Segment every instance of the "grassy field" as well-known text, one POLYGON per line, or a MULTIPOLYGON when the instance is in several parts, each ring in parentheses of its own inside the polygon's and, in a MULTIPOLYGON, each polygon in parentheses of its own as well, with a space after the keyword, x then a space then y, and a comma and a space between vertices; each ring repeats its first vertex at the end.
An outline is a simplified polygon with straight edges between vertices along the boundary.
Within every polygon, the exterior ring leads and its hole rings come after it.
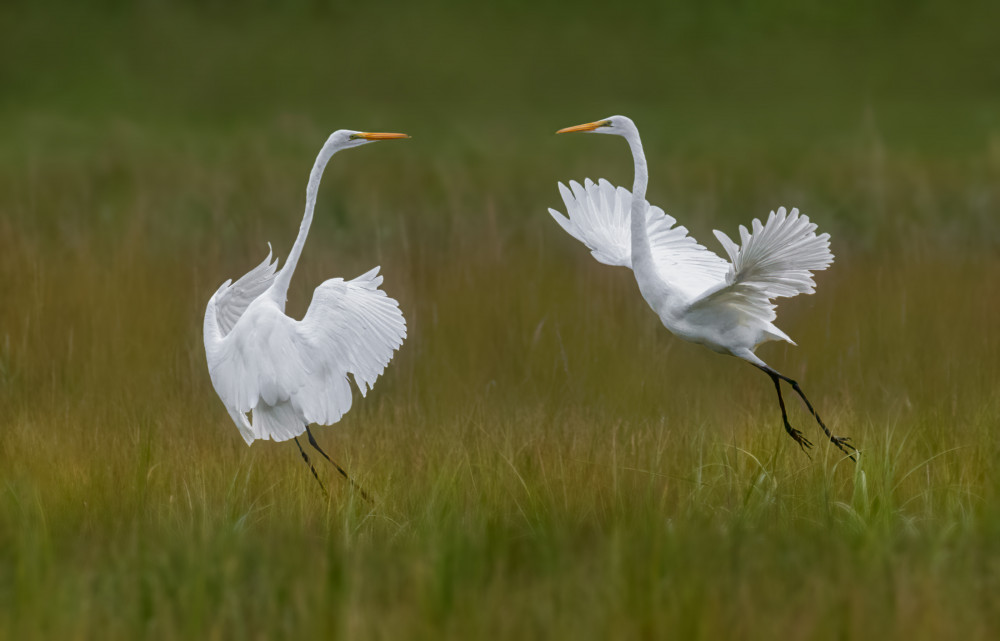
POLYGON ((1000 80, 995 29, 1000 13, 987 5, 767 3, 696 8, 675 1, 635 11, 591 2, 543 10, 521 1, 478 10, 442 2, 349 9, 321 3, 254 4, 240 12, 175 4, 7 5, 0 9, 0 535, 0 638, 535 638, 994 639, 1000 632, 1000 297, 1000 80), (717 251, 710 229, 733 230, 779 205, 799 206, 833 236, 834 266, 818 276, 818 294, 781 303, 778 323, 800 346, 762 346, 761 357, 799 381, 835 432, 853 437, 862 454, 856 466, 826 444, 797 402, 790 417, 817 445, 810 460, 784 434, 770 381, 751 367, 671 338, 643 302, 628 271, 599 265, 548 217, 559 180, 605 177, 626 185, 632 179, 627 147, 611 137, 554 137, 554 129, 617 113, 631 115, 642 131, 651 169, 650 196, 717 251), (353 277, 378 263, 409 321, 409 338, 375 389, 336 426, 315 431, 323 446, 378 498, 372 508, 326 467, 327 500, 290 443, 245 445, 211 388, 201 343, 203 306, 220 283, 260 262, 269 240, 284 258, 298 228, 308 168, 327 134, 339 127, 409 132, 414 139, 339 154, 327 169, 311 235, 290 292, 289 313, 303 314, 314 286, 334 275, 353 277))

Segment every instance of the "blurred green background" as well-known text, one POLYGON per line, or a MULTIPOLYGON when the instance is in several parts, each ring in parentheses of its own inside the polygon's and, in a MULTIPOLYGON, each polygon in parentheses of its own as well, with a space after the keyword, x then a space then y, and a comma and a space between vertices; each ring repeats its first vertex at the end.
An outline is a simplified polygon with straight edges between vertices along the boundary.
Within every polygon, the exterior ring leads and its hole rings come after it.
MULTIPOLYGON (((320 2, 256 3, 6 3, 0 10, 3 37, 0 43, 0 117, 7 192, 17 189, 17 169, 46 163, 98 163, 120 149, 136 154, 229 167, 248 154, 299 162, 299 175, 324 134, 335 128, 392 129, 414 134, 414 145, 388 159, 359 158, 341 171, 391 190, 416 173, 422 185, 432 170, 472 195, 514 204, 503 218, 537 219, 540 206, 552 204, 552 181, 591 172, 628 184, 628 158, 611 146, 556 140, 551 134, 559 126, 622 112, 638 122, 659 179, 652 181, 652 199, 683 215, 706 190, 719 201, 695 219, 711 224, 733 223, 788 202, 808 209, 847 242, 871 242, 876 236, 959 235, 963 241, 996 238, 997 226, 985 209, 996 192, 999 72, 994 28, 999 11, 989 2, 838 3, 774 2, 666 3, 642 5, 502 3, 488 7, 446 2, 345 4, 320 2), (907 180, 903 195, 890 193, 897 177, 907 180)), ((201 203, 158 203, 171 230, 181 217, 186 240, 198 240, 207 215, 192 213, 201 203)), ((431 206, 431 228, 447 213, 431 206)), ((122 215, 114 204, 104 203, 107 216, 122 215)))
POLYGON ((1000 621, 1000 482, 998 478, 1000 209, 1000 5, 989 2, 817 2, 498 3, 150 2, 5 2, 0 13, 0 638, 235 638, 316 635, 341 638, 996 638, 1000 621), (817 276, 817 295, 782 302, 777 323, 801 345, 761 347, 764 359, 800 381, 834 431, 853 437, 863 452, 858 467, 841 462, 797 405, 792 419, 817 445, 810 460, 783 434, 769 382, 751 369, 670 337, 641 301, 629 272, 599 265, 549 218, 546 207, 561 208, 556 181, 603 177, 628 186, 632 170, 626 146, 610 137, 553 135, 555 129, 615 114, 629 115, 641 129, 652 176, 648 196, 714 250, 713 227, 729 232, 780 205, 799 207, 831 235, 836 264, 817 276), (290 444, 259 443, 247 450, 210 386, 201 343, 203 305, 219 284, 259 263, 270 241, 283 259, 298 228, 307 173, 326 135, 338 128, 407 132, 414 138, 337 155, 326 172, 311 234, 290 292, 289 313, 302 314, 314 287, 329 276, 352 277, 379 263, 409 322, 409 338, 373 391, 335 428, 316 432, 325 447, 380 498, 372 509, 330 475, 324 500, 290 444))

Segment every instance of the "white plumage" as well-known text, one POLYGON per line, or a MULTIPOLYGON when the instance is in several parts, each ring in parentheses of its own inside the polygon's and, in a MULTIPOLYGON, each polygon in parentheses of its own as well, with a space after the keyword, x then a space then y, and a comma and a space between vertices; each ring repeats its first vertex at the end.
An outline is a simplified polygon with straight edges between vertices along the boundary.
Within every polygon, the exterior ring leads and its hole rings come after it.
MULTIPOLYGON (((672 308, 685 307, 707 321, 711 309, 728 307, 744 316, 743 321, 762 326, 764 340, 780 339, 794 342, 769 322, 777 318, 771 299, 813 293, 815 285, 811 271, 823 270, 833 262, 828 234, 815 234, 816 225, 794 208, 789 215, 783 207, 771 212, 765 224, 754 218, 751 232, 740 225, 740 245, 735 245, 723 231, 714 232, 729 257, 727 261, 698 243, 683 226, 675 226, 677 221, 643 199, 640 208, 645 211, 647 232, 656 276, 675 288, 682 296, 669 302, 672 308)), ((550 207, 549 212, 563 229, 586 245, 597 260, 605 264, 632 268, 630 226, 632 193, 624 187, 616 187, 604 179, 594 182, 587 178, 582 186, 573 180, 569 189, 558 183, 569 217, 550 207)), ((760 344, 727 344, 723 336, 716 346, 729 353, 760 344)), ((668 314, 672 325, 677 314, 668 314)))
MULTIPOLYGON (((570 181, 570 190, 560 182, 559 190, 567 209, 568 218, 550 207, 549 212, 564 230, 585 244, 598 261, 608 265, 632 267, 630 222, 632 193, 624 187, 616 187, 603 178, 596 184, 587 178, 583 187, 577 181, 570 181)), ((688 296, 693 297, 722 281, 728 269, 727 263, 695 241, 683 226, 674 226, 677 221, 658 207, 652 206, 643 199, 642 206, 646 214, 646 225, 657 271, 664 279, 670 279, 688 296)))
POLYGON ((783 207, 771 212, 765 224, 754 218, 751 231, 741 225, 739 246, 720 230, 714 233, 728 256, 728 261, 697 243, 676 220, 645 200, 648 172, 638 132, 633 122, 622 115, 564 129, 558 133, 579 131, 620 135, 629 143, 635 164, 635 179, 632 191, 603 180, 558 185, 568 216, 549 208, 550 214, 565 231, 585 244, 599 262, 632 268, 642 295, 667 329, 679 337, 746 360, 769 374, 776 385, 786 431, 804 448, 811 444, 788 423, 778 379, 787 381, 805 402, 833 443, 849 454, 847 440, 831 435, 795 382, 771 368, 753 352, 761 343, 772 340, 794 341, 775 325, 775 298, 814 293, 813 271, 825 270, 833 261, 828 234, 816 234, 816 225, 794 208, 789 214, 783 207))
MULTIPOLYGON (((206 351, 212 383, 248 445, 256 439, 287 440, 302 433, 307 423, 334 424, 352 407, 349 373, 364 397, 407 336, 405 322, 396 302, 378 288, 382 281, 376 268, 353 280, 331 279, 318 286, 303 320, 290 319, 272 298, 259 296, 251 301, 228 333, 222 334, 224 323, 215 319, 235 315, 234 304, 241 304, 246 291, 238 289, 245 277, 232 286, 224 285, 210 300, 206 314, 206 351)), ((273 270, 277 264, 264 262, 249 275, 263 268, 273 270)))
POLYGON ((391 137, 404 137, 396 134, 371 134, 342 130, 332 134, 318 156, 308 183, 306 210, 298 236, 284 268, 278 272, 278 261, 271 262, 271 251, 263 262, 234 283, 226 281, 208 301, 204 323, 204 337, 207 361, 213 386, 248 445, 257 439, 288 440, 302 434, 310 423, 329 425, 338 422, 352 405, 351 376, 363 396, 371 388, 407 335, 405 321, 397 303, 378 287, 383 283, 377 267, 352 280, 329 279, 317 287, 303 320, 292 319, 284 313, 288 285, 304 244, 312 218, 320 178, 330 157, 341 149, 391 137))

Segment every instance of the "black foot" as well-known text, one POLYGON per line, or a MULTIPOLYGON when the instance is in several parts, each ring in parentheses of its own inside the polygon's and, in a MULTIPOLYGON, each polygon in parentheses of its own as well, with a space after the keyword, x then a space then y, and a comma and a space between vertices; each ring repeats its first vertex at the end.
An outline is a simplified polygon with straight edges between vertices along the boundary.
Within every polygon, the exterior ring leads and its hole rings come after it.
POLYGON ((805 404, 808 410, 823 431, 827 438, 854 462, 858 462, 852 453, 858 450, 849 443, 850 439, 845 437, 838 437, 833 435, 824 423, 796 381, 781 374, 766 366, 757 365, 758 368, 767 373, 774 383, 778 397, 786 430, 804 451, 812 445, 800 432, 789 425, 780 387, 780 380, 783 380, 789 384, 805 404))
POLYGON ((848 437, 841 437, 831 436, 830 438, 831 442, 835 445, 849 458, 856 463, 857 461, 852 453, 857 452, 857 448, 850 443, 851 439, 848 437))
POLYGON ((808 450, 814 445, 798 430, 789 426, 786 426, 787 432, 800 447, 802 451, 808 454, 808 450))

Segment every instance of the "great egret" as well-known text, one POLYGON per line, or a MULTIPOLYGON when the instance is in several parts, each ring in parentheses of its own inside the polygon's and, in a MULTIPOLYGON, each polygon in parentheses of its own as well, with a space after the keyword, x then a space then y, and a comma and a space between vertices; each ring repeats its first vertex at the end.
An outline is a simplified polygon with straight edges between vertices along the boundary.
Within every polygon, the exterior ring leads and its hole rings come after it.
POLYGON ((317 481, 319 476, 296 437, 306 431, 309 442, 354 486, 352 478, 320 448, 308 427, 308 423, 335 424, 352 406, 352 391, 347 374, 351 374, 363 397, 380 375, 406 336, 405 320, 396 301, 379 289, 382 280, 377 267, 348 282, 336 277, 318 285, 303 320, 294 320, 284 313, 288 288, 308 234, 321 178, 329 159, 338 151, 381 140, 409 138, 404 134, 339 130, 330 135, 317 156, 307 184, 304 217, 285 266, 277 271, 278 261, 271 262, 271 251, 262 263, 234 283, 227 279, 208 301, 204 322, 204 343, 212 384, 248 446, 256 439, 294 440, 317 481))
POLYGON ((789 423, 779 381, 787 382, 799 396, 831 442, 854 461, 850 439, 832 435, 797 382, 770 367, 753 352, 760 343, 773 340, 793 341, 771 322, 776 318, 774 298, 814 293, 812 271, 826 269, 833 261, 827 233, 816 235, 816 226, 796 209, 772 211, 765 225, 754 218, 751 232, 741 225, 739 246, 721 231, 714 232, 731 260, 727 261, 697 243, 676 220, 645 201, 648 173, 639 133, 632 120, 621 115, 560 130, 556 133, 587 132, 611 134, 625 137, 633 154, 635 172, 632 192, 601 179, 597 185, 588 179, 583 186, 571 181, 569 190, 560 182, 559 187, 569 218, 550 208, 549 212, 565 231, 585 244, 599 262, 632 268, 642 295, 667 329, 681 338, 745 360, 765 372, 775 384, 785 430, 805 452, 813 444, 789 423))

